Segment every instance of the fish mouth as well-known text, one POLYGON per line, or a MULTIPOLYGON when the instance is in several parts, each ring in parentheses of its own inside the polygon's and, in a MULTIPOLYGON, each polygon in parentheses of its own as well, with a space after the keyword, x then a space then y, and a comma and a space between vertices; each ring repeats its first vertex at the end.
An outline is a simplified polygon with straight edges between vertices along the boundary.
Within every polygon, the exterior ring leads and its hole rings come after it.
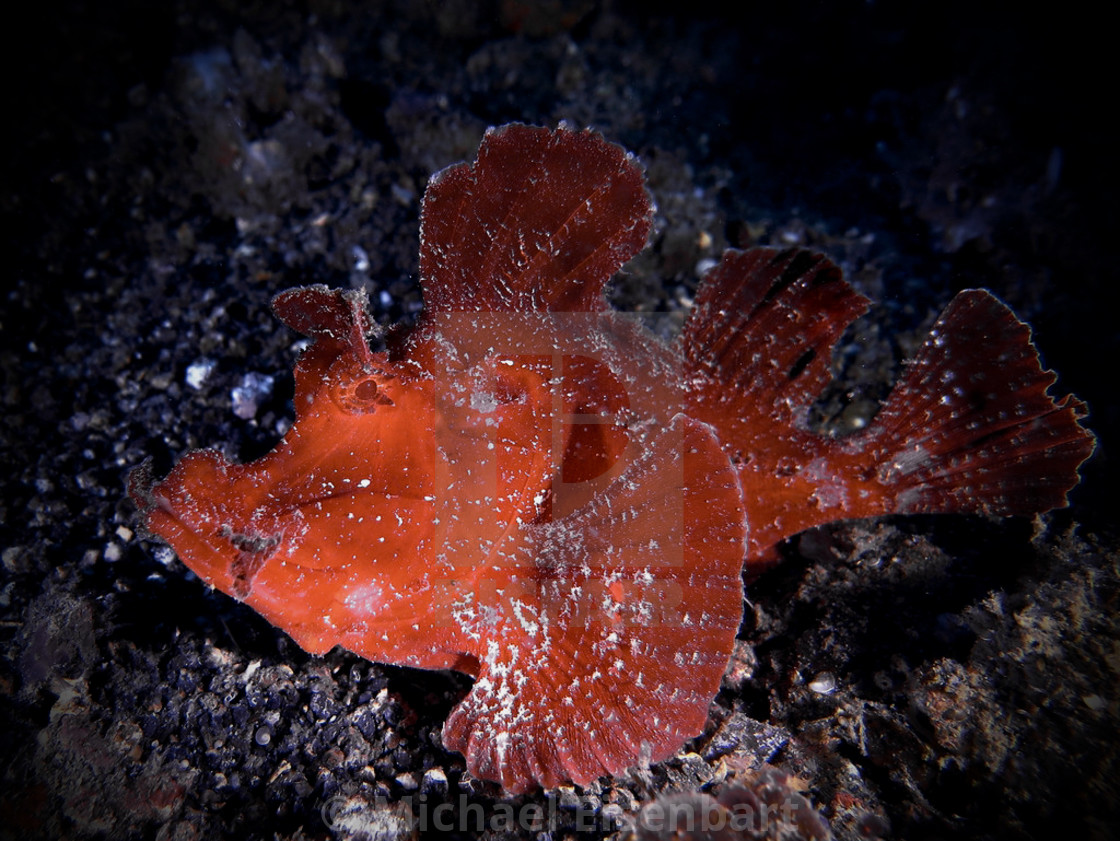
POLYGON ((464 650, 450 614, 450 600, 461 588, 453 586, 450 571, 435 569, 433 497, 400 496, 357 483, 324 494, 295 493, 282 482, 268 482, 267 464, 233 465, 215 451, 202 451, 186 455, 165 479, 155 482, 148 463, 132 471, 128 491, 143 514, 147 530, 171 545, 182 562, 205 582, 253 608, 311 654, 324 654, 337 644, 373 660, 410 663, 425 668, 471 667, 470 660, 458 663, 464 650), (429 620, 416 619, 431 612, 429 620))
POLYGON ((389 575, 404 583, 407 573, 396 560, 424 556, 431 546, 433 496, 392 495, 373 484, 350 482, 294 488, 271 478, 267 463, 233 464, 215 450, 204 450, 187 454, 163 480, 154 480, 149 462, 135 469, 129 479, 129 494, 140 510, 147 530, 170 544, 182 561, 205 582, 260 610, 265 602, 280 610, 292 594, 285 589, 313 581, 343 583, 347 592, 362 580, 389 575))
POLYGON ((155 481, 149 461, 134 469, 129 477, 128 493, 143 515, 147 530, 169 543, 180 558, 207 584, 227 592, 242 602, 249 597, 255 577, 286 541, 297 538, 300 530, 292 515, 285 517, 267 516, 267 508, 253 509, 250 501, 237 492, 245 480, 245 467, 230 464, 217 450, 193 452, 180 461, 164 480, 155 481))

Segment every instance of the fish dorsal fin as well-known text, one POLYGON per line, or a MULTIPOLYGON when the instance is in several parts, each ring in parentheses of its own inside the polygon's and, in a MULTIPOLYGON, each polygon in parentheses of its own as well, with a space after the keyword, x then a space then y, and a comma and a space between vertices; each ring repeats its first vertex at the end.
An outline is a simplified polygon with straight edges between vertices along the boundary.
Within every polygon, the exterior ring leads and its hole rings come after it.
POLYGON ((1071 396, 1056 399, 1048 393, 1056 376, 1042 368, 1028 328, 997 298, 984 290, 965 290, 949 304, 877 415, 861 432, 829 439, 805 428, 806 410, 829 379, 828 358, 843 329, 867 307, 830 261, 811 252, 758 249, 730 253, 706 278, 682 335, 682 350, 695 374, 692 413, 715 427, 740 467, 752 517, 749 561, 756 569, 775 560, 778 541, 821 523, 895 513, 1033 514, 1066 504, 1066 493, 1078 482, 1078 467, 1093 451, 1095 440, 1081 425, 1086 406, 1071 396))
POLYGON ((300 333, 321 342, 334 341, 343 346, 365 345, 367 338, 379 332, 379 327, 368 312, 368 293, 363 289, 344 290, 331 288, 322 283, 309 286, 292 288, 275 295, 271 303, 274 314, 281 322, 300 333))
POLYGON ((509 793, 554 786, 568 779, 581 784, 641 762, 662 760, 703 729, 711 699, 717 690, 741 619, 741 568, 746 530, 738 477, 710 427, 679 414, 668 427, 650 431, 637 456, 605 491, 563 519, 524 529, 523 563, 487 588, 476 588, 475 627, 479 673, 471 692, 451 713, 442 733, 446 747, 466 754, 468 769, 477 776, 500 781, 509 793))
POLYGON ((602 291, 608 279, 644 246, 651 226, 652 204, 644 186, 644 175, 632 156, 594 131, 552 130, 515 124, 487 130, 475 163, 451 166, 434 175, 425 190, 421 218, 420 276, 427 311, 599 311, 608 308, 602 291))
POLYGON ((297 393, 305 396, 305 400, 297 402, 297 413, 301 415, 337 358, 346 355, 358 367, 369 368, 374 362, 368 339, 382 334, 380 327, 369 312, 368 295, 364 289, 347 290, 335 289, 322 284, 288 289, 276 295, 271 303, 274 314, 282 323, 311 339, 311 345, 301 355, 295 370, 297 393))
POLYGON ((868 302, 843 279, 840 269, 823 255, 797 249, 754 248, 746 251, 730 250, 704 278, 681 336, 681 348, 689 363, 709 375, 713 384, 705 398, 723 404, 738 417, 770 417, 786 426, 803 424, 807 410, 831 378, 829 367, 833 347, 846 327, 867 309, 868 302))

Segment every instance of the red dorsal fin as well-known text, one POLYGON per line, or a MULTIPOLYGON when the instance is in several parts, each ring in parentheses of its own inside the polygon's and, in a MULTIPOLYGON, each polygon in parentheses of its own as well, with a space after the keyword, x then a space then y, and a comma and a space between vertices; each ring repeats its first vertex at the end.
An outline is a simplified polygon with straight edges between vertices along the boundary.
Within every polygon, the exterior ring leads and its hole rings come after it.
POLYGON ((609 278, 644 246, 651 226, 652 206, 640 168, 630 154, 593 131, 553 130, 514 124, 486 131, 475 163, 452 166, 434 175, 425 190, 421 218, 420 274, 426 311, 599 311, 608 308, 602 291, 609 278))
POLYGON ((331 288, 321 283, 309 286, 292 288, 274 296, 271 305, 275 316, 287 326, 306 336, 322 342, 333 341, 345 347, 364 348, 368 337, 378 334, 380 328, 370 315, 368 309, 368 294, 364 289, 344 290, 331 288))
POLYGON ((560 521, 525 527, 524 561, 511 569, 494 568, 492 587, 476 587, 477 605, 468 612, 477 618, 479 676, 469 695, 452 712, 442 732, 446 747, 466 754, 468 769, 514 793, 571 780, 581 784, 640 762, 661 760, 702 729, 710 701, 717 690, 741 619, 741 570, 745 529, 738 478, 709 426, 678 415, 669 427, 650 432, 635 458, 603 493, 560 521))
POLYGON ((715 387, 708 396, 743 417, 771 417, 787 424, 803 424, 808 408, 830 379, 829 365, 833 347, 847 325, 866 310, 868 301, 843 280, 841 270, 822 255, 795 249, 756 248, 746 251, 729 250, 703 280, 681 337, 682 349, 690 364, 711 375, 715 387))
POLYGON ((984 290, 967 290, 958 294, 944 311, 870 428, 858 437, 862 445, 875 451, 881 463, 880 480, 896 491, 893 512, 967 512, 1000 515, 1030 515, 1066 505, 1068 492, 1078 483, 1078 468, 1093 453, 1095 437, 1079 424, 1087 414, 1086 405, 1069 394, 1057 401, 1048 393, 1057 376, 1042 367, 1028 326, 995 296, 984 290))
POLYGON ((354 367, 369 369, 374 363, 368 339, 380 334, 380 327, 368 311, 368 295, 364 289, 340 290, 317 284, 287 290, 276 295, 271 303, 274 314, 282 323, 313 340, 310 347, 301 355, 295 371, 297 393, 305 398, 296 404, 297 414, 302 414, 333 364, 340 356, 348 355, 354 367))
POLYGON ((806 252, 757 249, 730 254, 706 279, 682 336, 683 350, 694 371, 691 414, 713 425, 740 468, 751 530, 748 559, 755 567, 774 560, 776 543, 807 528, 838 520, 910 512, 941 513, 1034 514, 1065 505, 1067 492, 1078 482, 1077 469, 1094 449, 1094 437, 1080 425, 1086 406, 1069 395, 1057 401, 1048 394, 1056 376, 1042 368, 1028 328, 990 292, 964 291, 950 303, 879 414, 864 432, 842 438, 824 438, 805 429, 806 411, 827 381, 830 351, 843 330, 867 305, 826 258, 806 252))

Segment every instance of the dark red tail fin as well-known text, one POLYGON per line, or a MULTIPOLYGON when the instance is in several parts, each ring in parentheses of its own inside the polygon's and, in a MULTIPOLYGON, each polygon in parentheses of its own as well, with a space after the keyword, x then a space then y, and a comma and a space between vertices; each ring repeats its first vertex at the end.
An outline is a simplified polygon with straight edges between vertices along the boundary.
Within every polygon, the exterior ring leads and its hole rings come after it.
POLYGON ((1069 394, 1056 401, 1048 392, 1057 375, 1042 368, 1027 325, 996 297, 983 289, 960 292, 947 306, 871 426, 854 440, 877 456, 880 482, 896 491, 894 511, 935 513, 947 511, 1005 515, 1030 515, 1066 505, 1067 493, 1078 483, 1077 469, 1093 452, 1095 439, 1079 422, 1088 414, 1084 403, 1069 394))
POLYGON ((840 270, 823 256, 799 250, 755 249, 731 253, 706 277, 680 341, 694 375, 693 413, 718 429, 726 449, 740 466, 748 513, 750 561, 766 564, 779 541, 809 527, 838 520, 904 512, 1029 515, 1065 505, 1067 492, 1078 483, 1078 468, 1093 451, 1095 439, 1079 422, 1086 416, 1085 404, 1069 395, 1057 401, 1047 393, 1057 377, 1042 368, 1028 328, 990 292, 964 291, 949 304, 878 415, 863 432, 843 438, 824 438, 805 429, 806 411, 828 380, 832 347, 848 324, 866 309, 866 301, 843 280, 840 270))

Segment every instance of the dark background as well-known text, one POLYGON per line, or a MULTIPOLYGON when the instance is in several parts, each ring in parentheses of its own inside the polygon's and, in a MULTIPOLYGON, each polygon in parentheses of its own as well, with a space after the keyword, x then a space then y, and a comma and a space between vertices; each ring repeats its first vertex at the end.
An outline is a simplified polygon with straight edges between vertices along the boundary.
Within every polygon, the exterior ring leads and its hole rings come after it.
MULTIPOLYGON (((1109 836, 1116 806, 1116 493, 1109 455, 1118 422, 1114 239, 1117 226, 1116 135, 1109 130, 1114 72, 1107 27, 1071 6, 1005 13, 976 3, 741 3, 731 15, 706 4, 557 2, 37 3, 4 26, 0 201, 0 469, 2 833, 16 837, 331 837, 318 812, 327 797, 398 797, 436 768, 450 781, 436 796, 466 791, 492 807, 497 791, 462 782, 462 760, 438 748, 438 728, 464 681, 372 665, 339 651, 313 661, 252 613, 205 589, 157 542, 145 538, 124 492, 128 470, 150 457, 158 474, 189 448, 214 445, 243 460, 268 451, 289 421, 294 337, 270 318, 267 301, 279 290, 308 282, 367 286, 383 323, 415 317, 418 201, 432 171, 473 156, 485 127, 511 121, 592 125, 642 159, 660 212, 651 246, 615 286, 617 305, 679 317, 702 263, 730 245, 795 242, 827 251, 879 305, 847 335, 821 416, 881 397, 935 314, 958 289, 987 286, 1031 323, 1044 360, 1089 406, 1099 448, 1068 508, 1038 523, 922 518, 830 528, 790 546, 788 563, 753 587, 742 635, 745 682, 728 681, 713 714, 725 732, 778 728, 784 748, 767 759, 802 776, 838 835, 855 838, 890 825, 892 838, 1109 836), (277 381, 249 421, 233 416, 228 392, 251 370, 277 381), (839 693, 816 698, 804 683, 822 672, 838 677, 839 693), (205 357, 215 368, 200 390, 185 385, 187 368, 205 357)), ((669 763, 646 780, 599 783, 586 796, 629 811, 658 791, 717 785, 723 759, 707 737, 694 745, 705 761, 669 763)))

